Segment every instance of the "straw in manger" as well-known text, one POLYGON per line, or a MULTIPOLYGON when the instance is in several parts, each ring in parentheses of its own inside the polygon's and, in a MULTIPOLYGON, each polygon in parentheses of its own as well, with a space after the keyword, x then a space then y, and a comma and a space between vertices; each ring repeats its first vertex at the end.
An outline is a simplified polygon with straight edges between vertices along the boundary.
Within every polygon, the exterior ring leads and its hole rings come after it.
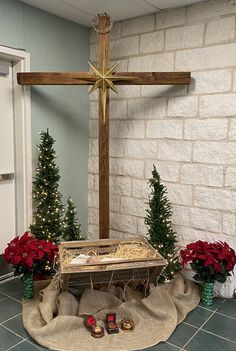
POLYGON ((154 258, 158 256, 157 252, 144 242, 136 242, 132 241, 132 242, 121 243, 114 245, 109 248, 104 248, 100 247, 96 248, 95 247, 78 249, 63 249, 63 265, 67 265, 77 261, 75 259, 79 257, 84 259, 84 262, 81 264, 91 263, 106 262, 110 262, 114 260, 123 260, 149 258, 154 258))

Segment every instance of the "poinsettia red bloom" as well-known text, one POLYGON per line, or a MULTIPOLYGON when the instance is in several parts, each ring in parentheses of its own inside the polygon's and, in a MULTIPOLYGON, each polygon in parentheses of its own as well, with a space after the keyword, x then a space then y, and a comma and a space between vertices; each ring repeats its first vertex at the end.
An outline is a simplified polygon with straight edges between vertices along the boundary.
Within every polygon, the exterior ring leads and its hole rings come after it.
POLYGON ((182 268, 185 264, 190 263, 192 269, 196 271, 195 278, 199 280, 210 282, 217 280, 221 282, 224 282, 234 268, 236 261, 236 255, 234 250, 225 242, 220 242, 210 243, 198 240, 200 241, 186 245, 186 249, 180 251, 182 268))
POLYGON ((19 237, 18 236, 12 240, 9 244, 9 247, 13 249, 17 248, 18 246, 19 248, 19 237))
POLYGON ((58 250, 58 246, 50 242, 43 240, 38 240, 29 232, 25 232, 21 237, 17 237, 12 240, 8 245, 3 255, 4 260, 8 263, 12 264, 16 270, 17 273, 34 273, 34 274, 43 269, 43 268, 48 262, 52 263, 57 256, 58 250))
POLYGON ((42 255, 42 253, 46 254, 48 255, 48 259, 49 261, 53 261, 54 258, 56 253, 57 253, 58 249, 57 245, 54 244, 49 241, 41 240, 37 247, 38 249, 38 255, 42 255))
POLYGON ((25 249, 25 252, 22 253, 23 261, 23 265, 30 267, 28 268, 33 268, 34 260, 38 258, 36 253, 31 251, 27 252, 25 249))
POLYGON ((13 266, 19 265, 22 261, 22 256, 19 252, 18 254, 13 254, 13 256, 11 262, 13 266))
POLYGON ((221 272, 222 268, 221 264, 219 263, 214 263, 213 265, 214 271, 218 273, 221 272))
POLYGON ((44 248, 42 244, 38 244, 37 247, 37 251, 39 259, 42 259, 44 257, 45 253, 44 248))
POLYGON ((9 245, 6 249, 3 255, 4 258, 6 262, 10 263, 14 265, 16 265, 20 263, 22 259, 22 257, 19 252, 18 250, 14 250, 14 246, 13 246, 9 244, 9 245))

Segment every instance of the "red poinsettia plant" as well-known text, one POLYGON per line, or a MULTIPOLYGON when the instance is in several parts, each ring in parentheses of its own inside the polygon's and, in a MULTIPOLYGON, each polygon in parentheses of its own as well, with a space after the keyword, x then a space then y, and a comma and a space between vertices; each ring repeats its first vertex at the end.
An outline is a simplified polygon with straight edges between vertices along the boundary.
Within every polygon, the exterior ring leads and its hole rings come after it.
POLYGON ((236 263, 236 255, 234 250, 225 242, 220 242, 208 243, 208 242, 199 240, 199 241, 186 245, 186 249, 180 251, 181 263, 183 268, 185 264, 190 263, 191 268, 196 272, 194 279, 204 282, 212 283, 216 281, 223 283, 226 281, 227 276, 231 276, 230 272, 232 272, 236 263))
POLYGON ((58 254, 58 246, 54 244, 49 241, 42 240, 38 240, 34 235, 29 232, 25 232, 21 237, 17 236, 9 243, 3 255, 4 260, 8 263, 13 265, 15 269, 15 275, 26 274, 31 274, 35 275, 44 272, 48 267, 52 266, 58 254))

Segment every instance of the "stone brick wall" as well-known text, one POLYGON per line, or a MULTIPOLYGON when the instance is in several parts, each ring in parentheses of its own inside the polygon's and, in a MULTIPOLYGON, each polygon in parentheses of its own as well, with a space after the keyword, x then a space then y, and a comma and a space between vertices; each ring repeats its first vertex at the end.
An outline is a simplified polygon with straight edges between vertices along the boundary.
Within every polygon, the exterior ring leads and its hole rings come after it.
MULTIPOLYGON (((173 223, 181 245, 197 239, 216 240, 226 240, 235 247, 236 229, 236 58, 236 0, 216 0, 115 23, 111 37, 111 56, 114 61, 120 60, 119 71, 168 71, 191 70, 193 79, 190 87, 166 86, 119 86, 119 95, 111 93, 110 142, 110 185, 111 213, 110 217, 111 237, 126 237, 147 232, 144 223, 145 209, 149 192, 147 181, 151 174, 153 163, 157 168, 163 181, 167 185, 169 198, 173 205, 173 223)), ((98 238, 98 132, 97 117, 98 111, 97 96, 94 92, 90 97, 90 144, 89 167, 89 225, 88 234, 90 238, 98 238)), ((96 62, 97 54, 96 35, 91 32, 91 60, 96 62)))

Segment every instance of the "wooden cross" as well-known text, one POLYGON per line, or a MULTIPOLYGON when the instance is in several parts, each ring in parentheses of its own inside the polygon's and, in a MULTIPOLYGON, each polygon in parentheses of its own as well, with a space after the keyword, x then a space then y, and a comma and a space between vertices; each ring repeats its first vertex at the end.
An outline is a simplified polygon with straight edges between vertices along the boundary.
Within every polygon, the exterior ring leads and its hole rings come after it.
POLYGON ((98 16, 98 68, 90 63, 91 72, 37 72, 33 73, 29 72, 21 73, 17 73, 17 80, 20 85, 92 85, 91 92, 99 88, 99 239, 109 238, 109 101, 109 88, 117 92, 116 85, 186 85, 190 84, 191 72, 119 72, 113 73, 117 63, 110 68, 110 37, 111 21, 109 16, 105 13, 98 16))

